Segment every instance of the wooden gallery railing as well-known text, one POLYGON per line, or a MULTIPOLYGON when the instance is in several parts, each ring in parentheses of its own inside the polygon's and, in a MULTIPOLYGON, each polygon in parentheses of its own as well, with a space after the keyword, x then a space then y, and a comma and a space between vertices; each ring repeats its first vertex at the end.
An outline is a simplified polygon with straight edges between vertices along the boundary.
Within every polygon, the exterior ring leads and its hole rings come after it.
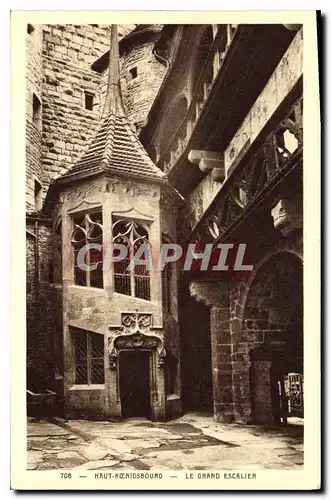
POLYGON ((262 200, 266 194, 302 157, 303 136, 302 125, 302 97, 291 108, 278 125, 266 138, 256 152, 251 155, 250 159, 239 162, 237 166, 230 170, 228 175, 211 205, 196 224, 192 227, 191 214, 187 212, 179 221, 180 233, 179 237, 181 242, 194 242, 201 243, 212 240, 217 241, 224 240, 245 215, 249 213, 262 200))

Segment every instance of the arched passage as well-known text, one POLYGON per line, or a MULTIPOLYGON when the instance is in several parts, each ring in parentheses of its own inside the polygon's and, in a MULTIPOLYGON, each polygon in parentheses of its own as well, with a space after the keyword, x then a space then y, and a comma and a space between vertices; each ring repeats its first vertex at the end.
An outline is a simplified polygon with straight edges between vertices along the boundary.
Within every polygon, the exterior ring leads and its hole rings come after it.
POLYGON ((271 423, 286 422, 288 416, 293 415, 303 416, 303 327, 302 278, 303 270, 301 261, 296 255, 286 252, 273 255, 260 269, 251 284, 247 297, 244 312, 241 335, 241 340, 247 342, 251 365, 249 374, 251 413, 253 422, 260 423, 271 423))

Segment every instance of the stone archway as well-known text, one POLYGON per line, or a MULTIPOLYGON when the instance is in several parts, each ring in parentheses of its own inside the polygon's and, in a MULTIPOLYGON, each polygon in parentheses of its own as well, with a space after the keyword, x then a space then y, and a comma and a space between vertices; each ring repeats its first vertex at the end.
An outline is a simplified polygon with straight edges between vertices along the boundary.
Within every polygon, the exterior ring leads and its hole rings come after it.
POLYGON ((164 364, 166 357, 166 351, 164 345, 164 337, 162 331, 152 327, 152 313, 139 313, 136 308, 135 312, 121 313, 121 327, 109 327, 110 331, 108 339, 108 367, 107 373, 110 388, 109 397, 111 406, 118 417, 137 416, 144 416, 156 421, 165 419, 164 372, 164 364))
POLYGON ((246 401, 240 401, 240 405, 250 405, 251 421, 258 423, 268 424, 277 423, 281 421, 285 422, 290 411, 288 401, 290 397, 289 378, 294 374, 302 378, 303 370, 303 329, 302 280, 303 270, 301 260, 296 256, 288 252, 282 252, 274 255, 260 267, 249 288, 241 328, 240 340, 241 350, 245 350, 249 368, 247 375, 249 379, 249 393, 246 393, 246 401))

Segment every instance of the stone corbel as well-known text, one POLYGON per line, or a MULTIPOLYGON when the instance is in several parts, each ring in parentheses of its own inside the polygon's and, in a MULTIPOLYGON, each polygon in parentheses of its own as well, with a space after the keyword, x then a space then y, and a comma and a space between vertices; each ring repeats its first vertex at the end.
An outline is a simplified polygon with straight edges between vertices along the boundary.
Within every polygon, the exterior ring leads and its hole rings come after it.
POLYGON ((203 303, 208 306, 221 308, 225 308, 229 307, 229 294, 228 283, 219 280, 217 281, 192 281, 189 286, 190 295, 196 300, 203 303))
POLYGON ((201 171, 208 174, 211 173, 213 180, 217 182, 223 182, 225 178, 224 158, 224 154, 220 152, 200 150, 195 150, 191 149, 188 155, 188 159, 191 163, 198 164, 201 171))
POLYGON ((294 229, 298 228, 300 229, 303 225, 302 206, 301 200, 297 199, 286 199, 284 198, 279 200, 277 204, 271 209, 271 213, 273 220, 275 229, 280 230, 283 235, 286 236, 291 233, 294 229))

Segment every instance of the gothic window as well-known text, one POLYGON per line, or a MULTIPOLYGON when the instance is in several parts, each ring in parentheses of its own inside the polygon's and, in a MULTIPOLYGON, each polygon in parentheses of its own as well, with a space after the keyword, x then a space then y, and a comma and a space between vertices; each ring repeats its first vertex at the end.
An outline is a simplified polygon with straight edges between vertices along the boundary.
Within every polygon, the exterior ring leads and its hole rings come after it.
POLYGON ((74 279, 76 285, 100 288, 103 288, 103 254, 102 249, 90 246, 94 244, 102 245, 103 228, 102 227, 102 211, 96 211, 79 215, 73 217, 74 227, 71 240, 74 251, 74 279), (84 252, 84 257, 83 262, 86 266, 81 266, 79 256, 80 251, 84 252))
POLYGON ((74 329, 72 337, 73 338, 74 358, 75 367, 74 368, 74 385, 83 385, 104 384, 104 339, 103 335, 95 333, 83 331, 84 330, 74 329))
MULTIPOLYGON (((114 272, 115 292, 141 298, 146 300, 150 300, 150 275, 147 264, 137 264, 130 270, 128 267, 133 257, 141 246, 145 244, 145 248, 150 248, 148 229, 145 224, 129 220, 117 220, 113 225, 113 242, 127 247, 127 254, 126 258, 114 263, 114 272)), ((138 258, 143 261, 148 258, 147 252, 143 252, 138 258)))

